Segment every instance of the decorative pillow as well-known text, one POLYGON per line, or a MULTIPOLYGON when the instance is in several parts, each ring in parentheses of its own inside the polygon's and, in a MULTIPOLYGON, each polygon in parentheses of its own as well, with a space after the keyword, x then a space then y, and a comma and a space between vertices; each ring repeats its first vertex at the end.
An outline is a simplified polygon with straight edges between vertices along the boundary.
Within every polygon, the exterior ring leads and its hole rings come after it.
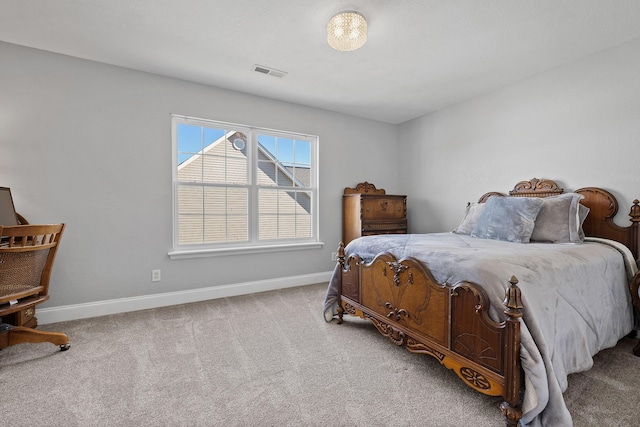
POLYGON ((472 231, 471 236, 473 237, 507 241, 521 243, 528 243, 534 228, 536 218, 543 204, 543 200, 539 198, 515 197, 494 197, 489 198, 484 209, 472 231))
POLYGON ((531 241, 558 243, 576 242, 580 242, 584 240, 584 234, 582 231, 582 224, 590 210, 579 203, 583 196, 576 193, 566 193, 561 195, 544 198, 542 207, 535 221, 535 226, 531 237, 531 241))
POLYGON ((589 208, 581 204, 579 204, 578 216, 580 225, 579 230, 579 237, 580 241, 584 241, 585 237, 585 234, 582 225, 587 217, 588 213, 591 212, 589 208))
POLYGON ((471 233, 479 217, 483 211, 486 204, 484 203, 474 203, 468 205, 465 216, 460 225, 452 232, 459 234, 465 234, 467 235, 471 233))

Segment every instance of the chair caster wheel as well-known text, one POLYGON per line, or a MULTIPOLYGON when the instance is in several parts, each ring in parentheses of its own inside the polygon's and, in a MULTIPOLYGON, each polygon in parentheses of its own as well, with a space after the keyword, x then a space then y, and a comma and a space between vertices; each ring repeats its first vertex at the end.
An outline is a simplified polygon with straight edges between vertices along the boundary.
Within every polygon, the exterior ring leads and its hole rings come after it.
POLYGON ((65 345, 60 345, 60 351, 66 351, 70 348, 70 344, 63 344, 65 345))

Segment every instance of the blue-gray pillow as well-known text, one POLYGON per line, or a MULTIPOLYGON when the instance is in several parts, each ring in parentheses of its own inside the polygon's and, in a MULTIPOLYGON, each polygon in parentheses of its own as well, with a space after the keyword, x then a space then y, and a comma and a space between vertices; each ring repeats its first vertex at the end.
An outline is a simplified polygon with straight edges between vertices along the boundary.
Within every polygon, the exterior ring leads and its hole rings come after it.
POLYGON ((538 198, 499 197, 496 196, 489 198, 484 209, 472 231, 471 236, 478 238, 490 239, 521 243, 529 243, 534 227, 536 218, 543 204, 543 200, 538 198))

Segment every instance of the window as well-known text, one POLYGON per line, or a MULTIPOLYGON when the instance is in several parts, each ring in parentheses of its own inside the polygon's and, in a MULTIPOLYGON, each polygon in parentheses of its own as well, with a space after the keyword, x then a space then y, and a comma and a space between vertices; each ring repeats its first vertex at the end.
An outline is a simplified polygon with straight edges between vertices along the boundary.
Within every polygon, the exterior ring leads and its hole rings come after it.
POLYGON ((174 228, 174 254, 192 251, 205 252, 295 247, 306 244, 319 244, 317 229, 317 137, 174 115, 172 119, 173 134, 174 228))

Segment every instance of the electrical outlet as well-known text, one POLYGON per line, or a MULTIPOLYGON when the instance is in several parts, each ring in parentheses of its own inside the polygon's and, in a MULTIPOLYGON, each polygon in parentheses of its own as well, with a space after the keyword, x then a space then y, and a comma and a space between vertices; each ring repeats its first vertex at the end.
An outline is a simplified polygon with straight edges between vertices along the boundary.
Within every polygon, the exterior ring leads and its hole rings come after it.
POLYGON ((151 278, 152 282, 159 282, 161 279, 161 270, 157 269, 159 270, 152 270, 152 273, 151 278))
POLYGON ((331 255, 331 261, 337 261, 337 252, 332 252, 331 255))

